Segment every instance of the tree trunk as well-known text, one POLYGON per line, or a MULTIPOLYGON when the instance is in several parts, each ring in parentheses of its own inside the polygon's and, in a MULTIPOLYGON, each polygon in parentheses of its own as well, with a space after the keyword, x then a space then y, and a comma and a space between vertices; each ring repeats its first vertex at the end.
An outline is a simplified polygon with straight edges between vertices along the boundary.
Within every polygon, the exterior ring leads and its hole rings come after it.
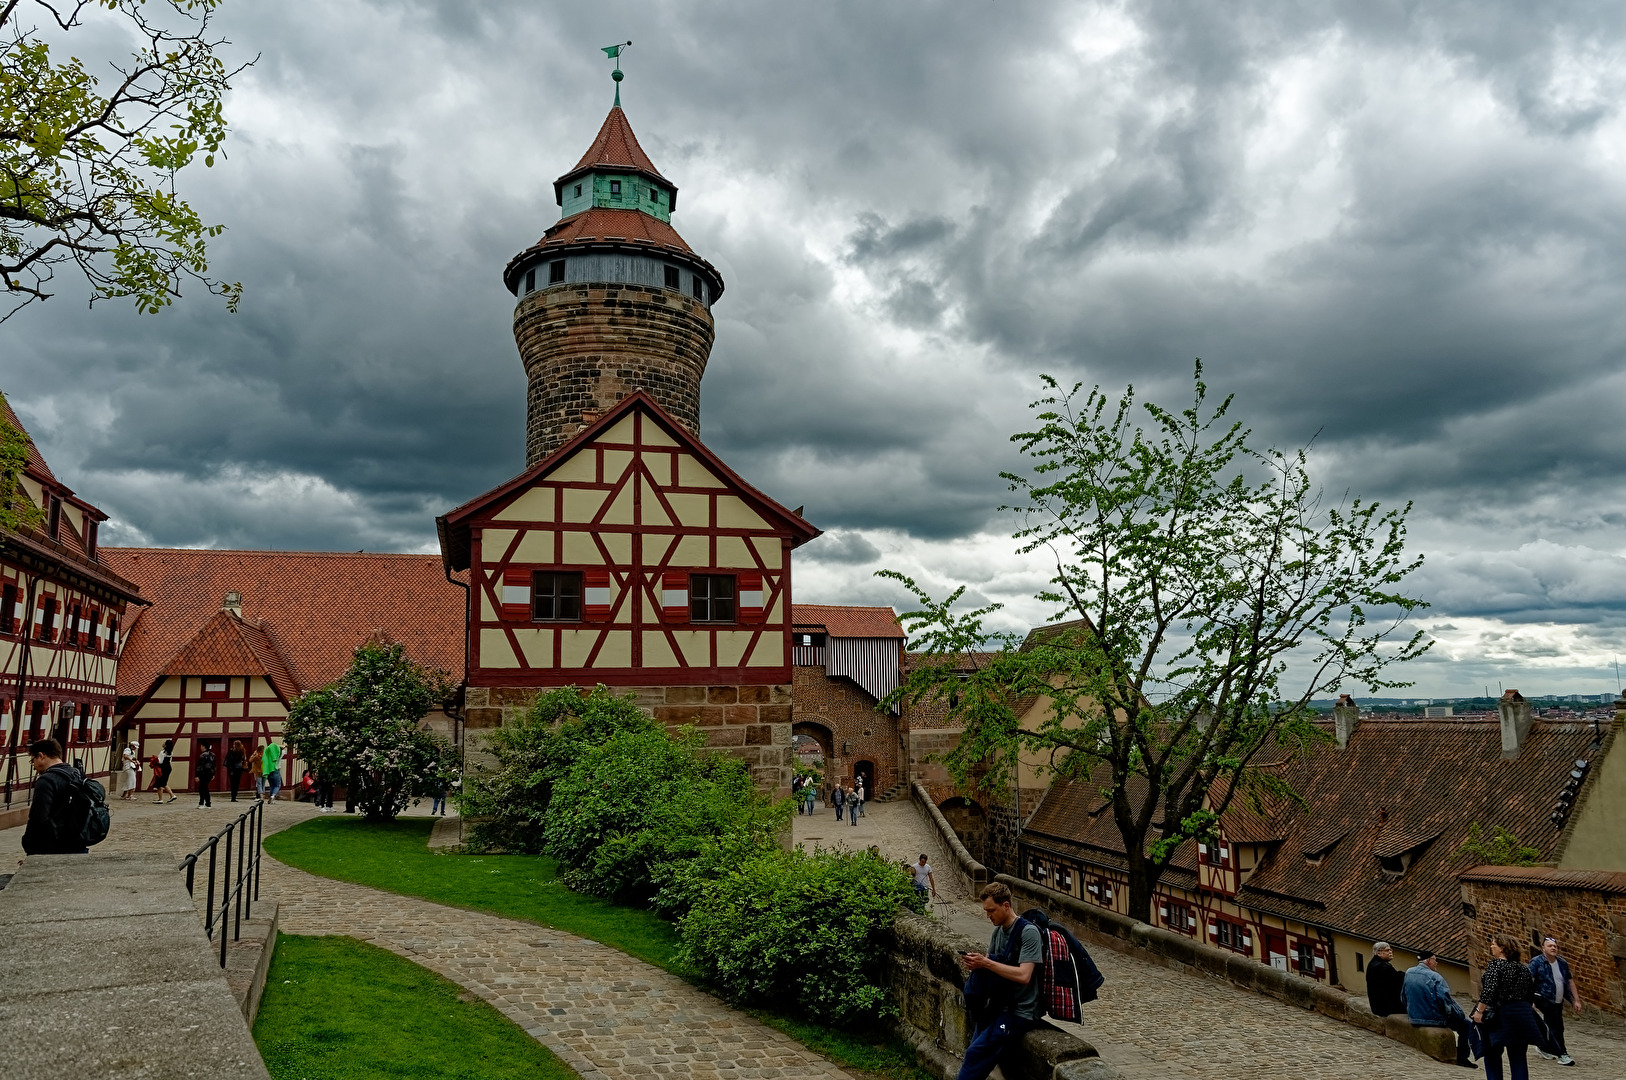
POLYGON ((1158 878, 1152 875, 1149 861, 1143 857, 1137 858, 1132 853, 1128 859, 1129 892, 1128 899, 1128 915, 1132 918, 1149 924, 1153 922, 1152 915, 1152 902, 1158 878))

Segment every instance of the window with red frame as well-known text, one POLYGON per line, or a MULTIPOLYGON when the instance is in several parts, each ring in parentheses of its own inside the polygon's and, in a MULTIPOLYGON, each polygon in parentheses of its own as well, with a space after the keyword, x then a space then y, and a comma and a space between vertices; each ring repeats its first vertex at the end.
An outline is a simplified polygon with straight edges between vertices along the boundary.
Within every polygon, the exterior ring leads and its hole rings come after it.
POLYGON ((0 633, 12 634, 17 632, 19 623, 20 590, 16 584, 6 583, 0 591, 0 633))
POLYGON ((1218 867, 1227 868, 1231 867, 1231 849, 1229 844, 1223 843, 1212 845, 1204 843, 1198 843, 1198 860, 1200 864, 1218 867))
POLYGON ((1211 924, 1213 931, 1211 937, 1214 944, 1243 953, 1251 954, 1252 948, 1251 931, 1245 924, 1215 915, 1211 924))
POLYGON ((80 642, 79 635, 80 623, 82 616, 82 607, 78 604, 69 605, 64 631, 64 641, 71 646, 78 646, 80 642))
POLYGON ((118 642, 118 615, 109 613, 108 619, 107 634, 103 650, 110 655, 116 651, 118 642))
POLYGON ((36 639, 42 642, 50 642, 55 641, 57 608, 57 600, 53 597, 45 597, 40 606, 40 620, 37 626, 36 639))
POLYGON ((93 610, 90 614, 87 623, 87 630, 84 643, 85 647, 93 651, 97 649, 99 644, 98 640, 101 612, 93 610))
POLYGON ((228 697, 230 684, 228 678, 211 678, 207 677, 202 680, 201 695, 204 699, 222 699, 228 697))
POLYGON ((46 703, 42 700, 36 700, 31 703, 31 708, 28 731, 28 741, 31 742, 44 737, 44 716, 46 703))
POLYGON ((1173 901, 1164 900, 1160 904, 1160 914, 1168 928, 1193 936, 1196 930, 1196 922, 1194 910, 1188 905, 1173 901))

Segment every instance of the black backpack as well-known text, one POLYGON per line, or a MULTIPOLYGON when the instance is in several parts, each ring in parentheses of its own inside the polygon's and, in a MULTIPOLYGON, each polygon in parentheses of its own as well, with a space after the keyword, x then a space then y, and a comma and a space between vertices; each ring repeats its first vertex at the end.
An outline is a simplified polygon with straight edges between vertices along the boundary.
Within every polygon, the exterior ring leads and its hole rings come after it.
POLYGON ((73 837, 76 833, 86 847, 94 846, 105 840, 110 831, 111 815, 107 805, 105 789, 101 783, 74 770, 56 824, 59 838, 73 837))

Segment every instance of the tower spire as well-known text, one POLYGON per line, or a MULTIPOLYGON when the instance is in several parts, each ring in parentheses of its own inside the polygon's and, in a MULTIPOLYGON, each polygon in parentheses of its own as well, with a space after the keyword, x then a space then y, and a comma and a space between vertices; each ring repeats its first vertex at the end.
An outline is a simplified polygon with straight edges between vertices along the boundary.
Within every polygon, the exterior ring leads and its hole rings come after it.
POLYGON ((620 83, 624 77, 619 61, 619 57, 623 49, 631 46, 633 42, 629 40, 622 43, 602 48, 607 57, 615 61, 615 66, 611 76, 616 85, 615 90, 614 107, 619 108, 621 104, 619 95, 620 83))

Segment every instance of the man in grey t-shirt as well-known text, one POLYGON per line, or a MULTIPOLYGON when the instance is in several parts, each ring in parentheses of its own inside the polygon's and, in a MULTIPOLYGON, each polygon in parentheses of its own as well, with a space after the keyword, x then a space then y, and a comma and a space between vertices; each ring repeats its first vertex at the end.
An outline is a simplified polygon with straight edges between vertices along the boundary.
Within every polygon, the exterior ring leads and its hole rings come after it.
POLYGON ((1043 939, 1038 927, 1021 920, 1021 937, 1015 948, 1011 948, 1010 934, 1019 921, 1013 909, 1010 889, 1002 883, 994 882, 985 886, 980 894, 983 910, 994 926, 988 954, 969 953, 964 956, 965 966, 973 971, 985 970, 1014 985, 1014 996, 989 1015, 976 1018, 977 1028, 967 1048, 957 1080, 986 1080, 1005 1052, 1038 1022, 1042 984, 1039 969, 1043 962, 1043 939), (1014 959, 1013 964, 995 958, 1014 959))

